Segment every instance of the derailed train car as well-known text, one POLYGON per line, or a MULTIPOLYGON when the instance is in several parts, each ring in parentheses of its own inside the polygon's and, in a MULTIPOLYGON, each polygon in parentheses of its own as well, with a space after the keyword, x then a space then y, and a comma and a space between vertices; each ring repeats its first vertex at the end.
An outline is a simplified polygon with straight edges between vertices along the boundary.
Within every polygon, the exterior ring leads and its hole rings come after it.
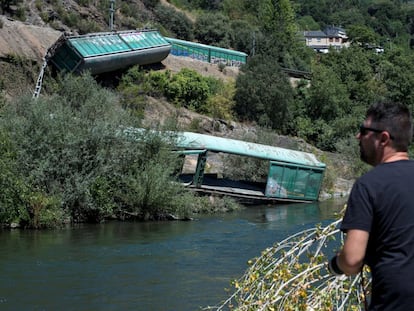
POLYGON ((64 34, 48 49, 46 56, 47 62, 56 68, 59 72, 80 73, 84 71, 89 71, 92 75, 96 75, 121 69, 127 68, 134 65, 146 65, 160 62, 166 58, 169 54, 171 49, 171 44, 156 30, 132 30, 124 31, 97 33, 75 36, 64 34))

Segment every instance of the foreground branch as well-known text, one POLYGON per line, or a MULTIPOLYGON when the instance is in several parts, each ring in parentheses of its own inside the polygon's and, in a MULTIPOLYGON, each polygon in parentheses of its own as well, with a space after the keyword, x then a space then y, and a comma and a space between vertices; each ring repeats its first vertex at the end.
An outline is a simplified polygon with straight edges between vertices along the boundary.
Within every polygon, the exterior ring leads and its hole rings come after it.
POLYGON ((262 252, 261 256, 249 262, 250 267, 240 279, 233 281, 234 293, 218 306, 204 308, 207 310, 234 310, 241 311, 260 310, 279 311, 300 310, 308 311, 313 310, 323 311, 340 310, 349 310, 360 311, 364 310, 365 295, 370 285, 370 281, 363 285, 361 280, 371 280, 368 276, 369 270, 365 268, 362 274, 352 277, 341 276, 341 277, 332 276, 327 269, 328 258, 333 255, 335 250, 339 248, 343 242, 343 237, 338 227, 341 220, 337 220, 325 227, 317 226, 311 229, 304 230, 289 237, 262 252))

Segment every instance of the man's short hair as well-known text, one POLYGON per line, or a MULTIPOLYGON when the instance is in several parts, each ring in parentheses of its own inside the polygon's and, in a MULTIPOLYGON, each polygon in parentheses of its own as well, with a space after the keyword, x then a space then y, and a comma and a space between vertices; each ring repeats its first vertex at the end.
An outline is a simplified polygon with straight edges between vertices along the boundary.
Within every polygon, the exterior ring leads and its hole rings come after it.
POLYGON ((409 109, 405 104, 390 102, 378 102, 369 107, 366 114, 366 117, 371 119, 372 123, 371 125, 388 132, 393 138, 392 144, 396 151, 401 151, 406 152, 412 140, 413 134, 412 117, 409 109))

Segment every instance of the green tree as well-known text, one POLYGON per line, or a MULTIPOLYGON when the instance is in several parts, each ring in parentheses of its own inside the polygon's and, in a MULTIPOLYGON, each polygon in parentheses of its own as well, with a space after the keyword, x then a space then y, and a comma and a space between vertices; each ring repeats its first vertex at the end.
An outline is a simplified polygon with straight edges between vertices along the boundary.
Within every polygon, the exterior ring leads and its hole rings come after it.
POLYGON ((144 113, 146 105, 146 96, 151 92, 152 88, 146 76, 146 73, 138 66, 134 66, 128 70, 126 74, 123 75, 120 83, 117 89, 119 92, 120 98, 120 102, 124 109, 130 110, 134 115, 140 118, 144 117, 144 113))
POLYGON ((154 12, 157 17, 158 22, 161 24, 173 34, 173 36, 183 40, 191 41, 193 38, 193 27, 192 23, 189 19, 184 13, 180 12, 173 8, 160 4, 156 6, 154 12))
POLYGON ((220 9, 222 4, 222 0, 194 0, 190 2, 192 2, 192 6, 193 6, 196 8, 200 8, 204 10, 218 10, 220 9))
POLYGON ((257 25, 257 3, 253 1, 247 0, 224 0, 222 3, 223 12, 232 20, 244 20, 248 22, 257 25))
POLYGON ((400 29, 401 31, 400 22, 401 18, 405 16, 405 13, 398 2, 393 1, 389 0, 384 0, 382 1, 374 1, 368 6, 367 10, 370 17, 367 21, 371 27, 375 30, 375 32, 385 37, 395 37, 401 34, 400 29))
POLYGON ((142 2, 144 3, 146 7, 151 8, 153 8, 157 6, 160 2, 160 0, 143 0, 142 2))
POLYGON ((226 48, 229 46, 229 34, 230 36, 229 19, 221 13, 202 13, 197 19, 194 26, 194 34, 195 38, 202 43, 210 45, 214 45, 226 48))
POLYGON ((273 129, 283 130, 289 121, 289 108, 292 103, 293 97, 293 91, 286 76, 285 75, 271 57, 261 56, 257 56, 250 59, 248 63, 242 70, 236 81, 235 106, 235 111, 241 120, 255 121, 260 125, 275 128, 273 129))
POLYGON ((305 31, 316 30, 320 30, 321 28, 319 24, 314 20, 312 16, 307 15, 298 18, 298 25, 299 29, 305 31))
POLYGON ((412 53, 407 53, 400 50, 394 50, 388 54, 386 59, 379 64, 379 71, 381 75, 381 78, 387 89, 387 97, 392 100, 404 103, 411 107, 414 107, 414 79, 411 68, 414 66, 414 57, 412 53))
POLYGON ((303 99, 302 113, 296 115, 294 123, 297 135, 304 138, 309 142, 324 150, 334 151, 336 141, 345 135, 354 130, 355 124, 351 114, 359 112, 359 110, 353 111, 352 104, 345 86, 341 82, 339 77, 331 68, 321 65, 317 65, 312 70, 313 74, 310 88, 305 90, 302 95, 303 99))
POLYGON ((347 35, 350 41, 356 44, 363 45, 361 46, 374 45, 378 45, 379 41, 379 36, 375 33, 373 29, 363 25, 351 25, 351 26, 347 28, 347 35))
POLYGON ((345 86, 349 94, 349 98, 356 104, 362 104, 367 106, 374 101, 383 98, 385 88, 382 82, 378 79, 378 75, 374 74, 378 71, 377 64, 381 58, 371 50, 366 50, 357 46, 353 46, 347 49, 343 49, 338 53, 331 53, 322 59, 321 61, 325 66, 329 67, 336 72, 340 80, 340 83, 345 86))
POLYGON ((280 66, 292 69, 306 70, 309 69, 311 57, 313 56, 312 50, 306 47, 298 38, 298 28, 296 23, 294 7, 289 0, 277 0, 279 1, 266 0, 259 3, 258 19, 260 24, 260 28, 264 34, 264 38, 263 42, 258 42, 257 52, 261 54, 271 55, 280 66))
POLYGON ((293 8, 289 0, 279 0, 275 1, 269 0, 265 0, 260 2, 259 7, 259 20, 261 24, 263 31, 267 34, 273 34, 277 39, 281 40, 281 44, 288 44, 293 41, 296 37, 297 33, 297 26, 295 20, 295 13, 293 8))
POLYGON ((332 14, 329 19, 329 23, 335 25, 343 25, 347 30, 349 26, 350 25, 362 25, 366 23, 366 20, 365 11, 361 9, 361 8, 358 4, 354 5, 355 6, 345 8, 345 9, 338 11, 332 14))
POLYGON ((321 119, 326 121, 330 121, 343 116, 350 110, 349 94, 348 94, 345 86, 341 82, 338 76, 331 68, 319 65, 321 66, 314 67, 310 90, 309 91, 309 100, 307 104, 307 115, 313 120, 321 119))
POLYGON ((253 50, 256 38, 256 36, 260 35, 256 29, 246 21, 242 20, 236 20, 231 22, 230 43, 231 47, 238 51, 242 51, 248 54, 251 54, 253 50))

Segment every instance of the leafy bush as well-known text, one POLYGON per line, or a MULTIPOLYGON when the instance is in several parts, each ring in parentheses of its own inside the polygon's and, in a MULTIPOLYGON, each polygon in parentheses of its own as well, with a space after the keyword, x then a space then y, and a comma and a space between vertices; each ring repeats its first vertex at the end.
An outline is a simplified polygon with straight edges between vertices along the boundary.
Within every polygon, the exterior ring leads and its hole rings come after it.
POLYGON ((235 91, 235 83, 227 83, 222 85, 222 87, 213 95, 208 98, 206 105, 204 109, 206 113, 214 118, 222 119, 227 120, 233 120, 233 110, 235 103, 233 99, 235 91))
POLYGON ((146 104, 145 103, 145 95, 149 94, 152 89, 144 71, 138 66, 134 66, 128 70, 126 74, 123 75, 120 83, 117 89, 120 95, 121 103, 124 108, 132 111, 134 115, 140 118, 143 117, 146 104))
POLYGON ((196 72, 186 68, 182 68, 178 74, 173 75, 169 83, 166 87, 165 92, 167 99, 180 106, 198 111, 204 106, 210 94, 209 86, 205 78, 196 72))
POLYGON ((147 8, 152 8, 156 7, 159 4, 160 0, 144 0, 142 1, 147 8))
POLYGON ((194 26, 194 34, 195 38, 202 43, 210 45, 214 45, 226 48, 229 47, 229 39, 231 31, 229 27, 229 19, 221 13, 204 13, 198 17, 196 22, 194 26))
POLYGON ((58 197, 54 196, 48 196, 41 192, 32 192, 28 198, 28 207, 29 221, 27 226, 29 227, 38 229, 43 228, 49 228, 58 227, 62 224, 64 217, 64 211, 60 207, 60 201, 58 197))
POLYGON ((238 51, 242 51, 249 54, 253 51, 254 43, 255 45, 256 36, 260 36, 256 33, 259 32, 251 26, 247 21, 241 20, 236 20, 231 22, 230 43, 231 47, 238 51))
POLYGON ((178 184, 173 182, 173 173, 176 167, 177 159, 169 147, 173 139, 149 132, 141 132, 128 139, 123 129, 139 126, 137 121, 117 103, 117 97, 109 91, 98 87, 92 77, 85 75, 79 77, 66 77, 54 86, 56 94, 49 97, 40 97, 35 102, 30 98, 21 98, 11 105, 4 106, 4 113, 0 121, 0 128, 14 145, 15 157, 3 158, 4 167, 10 168, 2 172, 3 184, 12 184, 11 193, 3 192, 4 197, 0 200, 10 202, 8 210, 1 213, 1 222, 11 222, 16 218, 25 219, 35 227, 52 226, 70 215, 73 222, 99 222, 108 217, 131 217, 158 218, 167 213, 188 213, 192 200, 184 200, 189 194, 178 184), (20 205, 15 203, 20 201, 22 195, 27 197, 20 205))
POLYGON ((170 71, 168 70, 164 72, 151 71, 148 76, 148 81, 150 85, 150 89, 148 95, 152 96, 159 97, 164 94, 165 91, 168 85, 172 75, 170 71))
POLYGON ((183 40, 191 41, 193 38, 193 27, 192 23, 185 14, 176 10, 176 9, 159 4, 155 9, 155 13, 160 24, 161 24, 173 34, 173 36, 183 40))
POLYGON ((80 20, 80 19, 79 15, 73 12, 68 13, 64 12, 63 11, 62 18, 63 22, 70 27, 76 27, 78 24, 80 20))
POLYGON ((217 118, 230 119, 232 115, 233 99, 235 89, 233 83, 225 83, 221 80, 211 77, 205 77, 193 70, 184 67, 180 72, 173 74, 169 70, 162 72, 152 71, 146 72, 137 66, 132 68, 124 75, 118 88, 121 96, 121 102, 125 108, 133 109, 137 115, 142 116, 145 106, 145 96, 161 97, 163 95, 171 102, 179 106, 191 109, 197 112, 207 114, 217 118))
POLYGON ((23 6, 19 6, 16 11, 15 13, 15 17, 19 20, 24 22, 26 19, 26 11, 24 7, 23 6))
POLYGON ((77 26, 79 30, 79 34, 85 34, 102 31, 101 27, 94 21, 90 20, 81 19, 77 25, 77 26))
POLYGON ((0 185, 1 189, 0 194, 0 223, 10 224, 14 222, 19 223, 24 221, 28 221, 29 217, 26 207, 25 197, 28 192, 28 188, 26 182, 18 172, 17 153, 11 139, 6 131, 0 130, 0 185))

